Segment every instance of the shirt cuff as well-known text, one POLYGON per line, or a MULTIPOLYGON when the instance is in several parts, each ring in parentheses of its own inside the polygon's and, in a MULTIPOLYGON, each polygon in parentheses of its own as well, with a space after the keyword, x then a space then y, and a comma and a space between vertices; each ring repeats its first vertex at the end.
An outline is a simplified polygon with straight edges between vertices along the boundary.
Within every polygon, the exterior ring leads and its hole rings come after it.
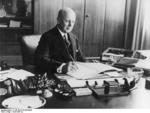
POLYGON ((57 69, 57 73, 62 73, 62 68, 65 64, 66 66, 66 63, 62 63, 57 69))

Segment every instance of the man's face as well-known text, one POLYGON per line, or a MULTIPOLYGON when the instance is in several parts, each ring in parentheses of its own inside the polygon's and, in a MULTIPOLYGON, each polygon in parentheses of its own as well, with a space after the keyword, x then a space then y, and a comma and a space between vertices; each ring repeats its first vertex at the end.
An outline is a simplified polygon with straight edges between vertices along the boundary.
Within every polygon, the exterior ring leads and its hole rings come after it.
POLYGON ((62 32, 67 33, 71 32, 74 26, 76 18, 76 15, 73 13, 67 13, 65 14, 64 14, 62 18, 59 18, 60 30, 61 28, 62 32))

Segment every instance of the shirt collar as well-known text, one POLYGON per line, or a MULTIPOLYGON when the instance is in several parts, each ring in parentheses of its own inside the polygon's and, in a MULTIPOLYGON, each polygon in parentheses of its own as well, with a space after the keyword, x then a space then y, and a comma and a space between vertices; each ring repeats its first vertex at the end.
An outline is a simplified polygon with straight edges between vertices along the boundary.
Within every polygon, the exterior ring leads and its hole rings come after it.
POLYGON ((66 37, 67 35, 67 33, 62 32, 58 27, 57 28, 63 38, 65 34, 66 37))

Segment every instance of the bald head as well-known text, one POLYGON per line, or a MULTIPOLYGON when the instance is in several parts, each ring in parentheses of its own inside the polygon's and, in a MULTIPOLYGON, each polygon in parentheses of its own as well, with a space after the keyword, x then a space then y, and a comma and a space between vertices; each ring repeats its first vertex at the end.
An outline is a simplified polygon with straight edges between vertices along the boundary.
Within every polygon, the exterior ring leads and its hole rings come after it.
POLYGON ((71 32, 74 26, 76 18, 76 15, 74 11, 70 8, 64 8, 60 10, 59 9, 57 20, 57 25, 60 30, 65 33, 67 33, 71 32))
POLYGON ((74 17, 75 19, 76 17, 76 15, 74 11, 70 8, 66 7, 67 8, 60 9, 58 13, 58 18, 64 18, 69 15, 70 16, 74 17))

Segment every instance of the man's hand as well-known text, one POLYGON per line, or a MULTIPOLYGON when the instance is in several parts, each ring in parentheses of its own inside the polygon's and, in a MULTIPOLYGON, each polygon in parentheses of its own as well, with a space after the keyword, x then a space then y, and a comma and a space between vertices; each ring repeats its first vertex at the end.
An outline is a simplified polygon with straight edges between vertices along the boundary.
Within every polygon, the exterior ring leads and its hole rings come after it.
POLYGON ((74 72, 78 70, 78 69, 77 65, 73 62, 68 62, 70 63, 66 63, 62 68, 62 73, 66 73, 65 74, 68 72, 74 72))

